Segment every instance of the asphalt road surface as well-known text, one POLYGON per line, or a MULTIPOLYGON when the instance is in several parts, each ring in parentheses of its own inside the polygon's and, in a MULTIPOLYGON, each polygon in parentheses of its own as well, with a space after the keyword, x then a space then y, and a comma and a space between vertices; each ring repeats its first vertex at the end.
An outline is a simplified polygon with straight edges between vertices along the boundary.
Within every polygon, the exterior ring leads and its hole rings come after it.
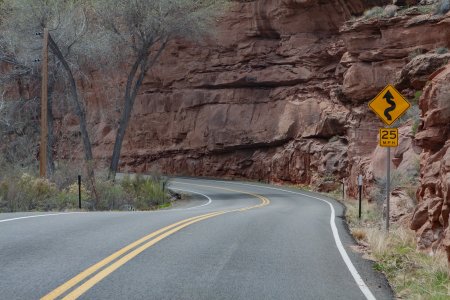
POLYGON ((343 209, 341 205, 326 197, 293 189, 247 183, 177 178, 172 181, 171 187, 196 194, 195 200, 172 209, 153 212, 98 212, 55 214, 36 213, 0 214, 0 299, 217 299, 393 299, 393 295, 384 277, 373 270, 371 263, 349 249, 354 243, 342 221, 343 209))

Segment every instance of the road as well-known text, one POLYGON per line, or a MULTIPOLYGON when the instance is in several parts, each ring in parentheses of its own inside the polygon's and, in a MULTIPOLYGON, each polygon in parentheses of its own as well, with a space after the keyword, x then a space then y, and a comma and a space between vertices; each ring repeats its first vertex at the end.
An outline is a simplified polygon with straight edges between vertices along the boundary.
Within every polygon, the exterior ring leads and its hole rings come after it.
POLYGON ((151 212, 91 212, 48 215, 40 213, 0 214, 0 299, 248 299, 393 299, 392 293, 384 277, 373 270, 371 262, 363 259, 349 248, 354 242, 345 227, 342 206, 329 198, 308 192, 259 184, 180 178, 172 180, 171 187, 195 194, 194 201, 173 209, 151 212))

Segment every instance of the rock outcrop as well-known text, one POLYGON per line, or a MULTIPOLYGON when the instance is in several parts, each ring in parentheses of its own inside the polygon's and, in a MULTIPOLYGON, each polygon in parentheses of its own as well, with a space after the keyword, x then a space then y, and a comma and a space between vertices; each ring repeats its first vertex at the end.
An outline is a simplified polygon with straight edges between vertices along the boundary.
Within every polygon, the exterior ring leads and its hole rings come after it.
MULTIPOLYGON (((347 22, 353 15, 359 15, 370 6, 387 4, 391 1, 258 1, 233 2, 228 13, 217 21, 218 31, 200 46, 180 41, 172 43, 157 66, 148 75, 137 99, 122 151, 121 170, 145 172, 155 169, 171 174, 201 176, 244 177, 258 180, 322 185, 324 178, 330 181, 345 181, 348 195, 355 195, 357 174, 364 173, 369 181, 375 179, 382 167, 374 164, 371 158, 377 146, 377 130, 383 124, 367 109, 367 102, 388 83, 395 83, 408 97, 425 85, 428 76, 438 66, 445 64, 448 54, 434 55, 433 50, 449 45, 448 16, 418 15, 416 11, 391 18, 357 19, 347 22), (428 53, 413 58, 414 53, 428 53)), ((108 102, 103 99, 120 99, 123 83, 117 73, 111 82, 101 79, 95 71, 91 73, 92 78, 84 84, 90 121, 93 127, 94 153, 99 160, 108 160, 114 141, 119 100, 108 102)), ((395 154, 393 166, 403 166, 415 159, 420 151, 412 140, 413 135, 404 133, 404 138, 410 142, 395 154)), ((73 125, 74 133, 65 134, 70 140, 75 134, 76 128, 73 117, 65 115, 63 120, 73 125)), ((62 145, 61 156, 70 152, 62 145)))
MULTIPOLYGON (((361 132, 361 123, 373 122, 375 118, 366 116, 366 108, 356 109, 344 99, 341 89, 342 73, 341 59, 347 48, 338 29, 352 16, 360 14, 371 5, 381 5, 387 1, 275 1, 260 0, 233 2, 230 12, 218 21, 218 31, 203 45, 193 45, 180 41, 173 43, 146 80, 136 103, 122 152, 121 170, 146 172, 154 168, 166 173, 201 176, 242 177, 264 180, 319 184, 324 176, 337 181, 347 177, 350 161, 348 148, 359 155, 369 155, 376 143, 376 136, 369 136, 361 132)), ((106 112, 109 106, 103 100, 105 91, 96 87, 97 73, 92 73, 92 86, 85 86, 85 92, 89 95, 88 106, 96 138, 94 151, 97 158, 109 158, 116 127, 106 112)))
POLYGON ((420 103, 422 114, 422 121, 415 139, 423 150, 421 154, 421 185, 418 193, 420 201, 414 213, 410 229, 416 230, 420 248, 433 250, 443 244, 450 256, 450 233, 449 224, 450 202, 450 87, 450 64, 434 73, 431 80, 425 88, 420 103))

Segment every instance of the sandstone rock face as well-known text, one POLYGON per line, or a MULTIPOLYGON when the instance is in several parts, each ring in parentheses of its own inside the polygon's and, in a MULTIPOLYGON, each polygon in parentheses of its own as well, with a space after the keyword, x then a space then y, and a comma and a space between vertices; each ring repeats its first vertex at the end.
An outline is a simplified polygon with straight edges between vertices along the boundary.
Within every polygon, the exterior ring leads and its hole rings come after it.
MULTIPOLYGON (((388 83, 401 82, 407 91, 414 92, 413 82, 418 82, 417 87, 423 85, 435 65, 444 63, 445 57, 424 58, 419 62, 409 62, 411 51, 430 52, 449 43, 448 17, 406 15, 388 19, 345 21, 373 6, 388 4, 392 1, 340 1, 260 0, 233 2, 229 12, 217 21, 217 32, 199 46, 181 41, 173 42, 160 61, 150 72, 137 99, 122 151, 121 171, 147 172, 154 169, 170 174, 200 176, 242 177, 265 181, 302 183, 326 186, 329 182, 345 180, 348 195, 356 195, 356 176, 364 173, 368 182, 382 174, 381 155, 377 164, 377 153, 383 155, 381 149, 376 150, 378 128, 383 124, 367 109, 367 103, 388 83)), ((94 155, 107 163, 112 152, 125 74, 117 74, 105 79, 94 71, 83 85, 94 142, 94 155)), ((403 137, 407 146, 397 151, 392 164, 402 169, 416 159, 420 151, 405 126, 403 137)), ((61 156, 67 156, 70 151, 61 141, 61 156)), ((75 131, 64 134, 70 138, 74 137, 75 131)), ((427 135, 440 135, 432 129, 427 135)), ((74 120, 69 116, 63 116, 66 121, 74 120)))
POLYGON ((416 230, 421 248, 434 250, 442 244, 446 249, 450 258, 450 231, 449 227, 450 199, 450 84, 450 64, 432 75, 432 80, 426 87, 420 101, 420 106, 422 113, 422 123, 416 136, 416 140, 423 150, 421 157, 421 185, 419 191, 420 202, 414 213, 411 225, 412 230, 416 230))
MULTIPOLYGON (((264 180, 320 184, 323 177, 338 180, 347 177, 350 161, 348 148, 358 156, 370 154, 376 142, 376 136, 367 136, 360 128, 365 121, 373 122, 375 118, 366 116, 367 108, 356 109, 347 105, 341 90, 341 75, 336 75, 346 48, 338 29, 354 14, 359 14, 372 5, 382 5, 388 1, 300 1, 296 0, 278 1, 259 0, 233 2, 230 12, 218 21, 218 31, 200 46, 180 41, 172 43, 160 62, 147 77, 136 103, 122 151, 121 170, 146 172, 155 169, 172 174, 203 176, 242 177, 264 180)), ((88 108, 94 135, 94 155, 100 159, 108 159, 113 145, 116 125, 113 121, 115 112, 109 112, 112 103, 105 103, 104 98, 114 99, 114 84, 110 85, 111 90, 100 90, 95 82, 99 76, 92 72, 92 85, 85 84, 84 90, 89 95, 88 108)))
MULTIPOLYGON (((367 107, 367 103, 388 83, 394 83, 408 97, 423 88, 436 69, 445 65, 448 55, 434 53, 438 47, 450 47, 450 16, 419 15, 415 12, 386 19, 346 21, 373 6, 391 5, 392 1, 334 0, 319 1, 303 0, 257 0, 232 2, 229 12, 217 21, 217 31, 200 45, 174 41, 147 77, 136 102, 123 147, 120 171, 145 172, 155 169, 167 174, 199 176, 242 177, 265 181, 311 184, 328 189, 332 182, 345 181, 347 195, 356 195, 356 176, 364 173, 366 183, 381 177, 385 171, 384 149, 377 148, 378 128, 384 126, 367 107)), ((94 142, 94 155, 107 163, 112 152, 125 75, 119 72, 105 79, 94 71, 83 85, 94 142)), ((430 112, 438 117, 429 117, 415 140, 410 123, 401 127, 401 146, 393 152, 392 166, 406 172, 419 158, 421 147, 439 152, 447 140, 445 125, 436 122, 444 112, 432 108, 430 112)), ((60 144, 60 156, 67 156, 70 151, 63 140, 60 144)), ((425 162, 435 156, 423 153, 420 157, 424 170, 425 162)), ((76 128, 70 115, 63 118, 76 128)), ((436 163, 442 163, 443 154, 436 157, 436 163)), ((71 138, 75 132, 65 134, 71 138)))
MULTIPOLYGON (((341 84, 338 89, 341 93, 340 101, 352 103, 352 116, 356 115, 367 114, 358 125, 349 129, 348 136, 352 137, 351 130, 355 130, 359 133, 356 139, 349 138, 349 163, 350 169, 348 174, 352 179, 359 174, 364 174, 366 181, 372 181, 385 176, 386 168, 386 150, 380 148, 374 143, 378 128, 384 125, 372 116, 372 112, 365 111, 365 104, 389 83, 394 83, 405 96, 413 98, 415 91, 421 89, 434 71, 447 62, 447 54, 440 55, 433 52, 439 47, 448 46, 450 42, 450 36, 447 24, 450 20, 449 16, 416 15, 412 14, 399 16, 387 19, 360 19, 345 23, 340 30, 346 51, 342 57, 337 69, 337 75, 342 76, 341 84), (422 56, 418 53, 427 53, 422 56)), ((405 124, 400 130, 400 139, 401 147, 395 150, 391 165, 392 169, 398 168, 402 173, 416 164, 421 150, 417 144, 411 131, 411 124, 405 124)), ((348 180, 348 191, 350 195, 355 194, 357 189, 355 180, 348 180)))
POLYGON ((425 52, 433 51, 439 47, 448 46, 450 33, 448 25, 450 18, 427 15, 412 16, 407 15, 384 19, 373 19, 347 23, 342 27, 341 32, 348 52, 342 58, 341 65, 348 70, 344 73, 342 93, 353 102, 363 102, 374 97, 389 82, 394 83, 399 81, 399 88, 411 88, 408 78, 412 78, 413 82, 417 81, 416 86, 411 86, 418 89, 423 87, 426 76, 435 71, 436 67, 445 63, 447 56, 429 55, 408 62, 411 56, 425 52))
POLYGON ((433 53, 431 54, 419 55, 415 57, 402 69, 399 80, 396 85, 397 87, 405 89, 408 88, 413 88, 417 90, 422 90, 432 74, 437 70, 446 65, 450 60, 450 53, 441 54, 433 53))

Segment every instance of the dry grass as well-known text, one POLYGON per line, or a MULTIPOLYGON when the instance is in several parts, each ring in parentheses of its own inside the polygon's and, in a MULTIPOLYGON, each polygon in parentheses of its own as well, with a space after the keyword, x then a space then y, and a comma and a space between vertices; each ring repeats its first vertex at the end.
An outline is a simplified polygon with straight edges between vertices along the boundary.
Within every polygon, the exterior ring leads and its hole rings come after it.
POLYGON ((359 241, 363 241, 367 239, 367 235, 365 230, 360 228, 355 228, 351 230, 351 232, 354 238, 359 241))
MULTIPOLYGON (((357 211, 354 204, 349 204, 347 212, 347 217, 351 231, 356 240, 368 246, 371 255, 376 261, 374 265, 374 269, 384 273, 394 290, 398 299, 450 299, 450 278, 446 255, 442 252, 438 252, 432 255, 420 252, 416 248, 416 237, 413 231, 400 226, 393 225, 389 234, 383 230, 380 221, 376 222, 369 216, 377 216, 379 212, 371 212, 361 221, 357 221, 357 211)), ((368 205, 366 210, 376 209, 376 205, 368 205)))
POLYGON ((376 270, 383 272, 387 277, 398 297, 408 299, 450 299, 450 280, 449 276, 446 256, 443 252, 439 252, 433 255, 429 255, 416 250, 415 235, 413 231, 400 227, 394 229, 388 234, 377 229, 371 229, 367 230, 367 241, 370 246, 373 256, 377 261, 374 266, 376 270))

